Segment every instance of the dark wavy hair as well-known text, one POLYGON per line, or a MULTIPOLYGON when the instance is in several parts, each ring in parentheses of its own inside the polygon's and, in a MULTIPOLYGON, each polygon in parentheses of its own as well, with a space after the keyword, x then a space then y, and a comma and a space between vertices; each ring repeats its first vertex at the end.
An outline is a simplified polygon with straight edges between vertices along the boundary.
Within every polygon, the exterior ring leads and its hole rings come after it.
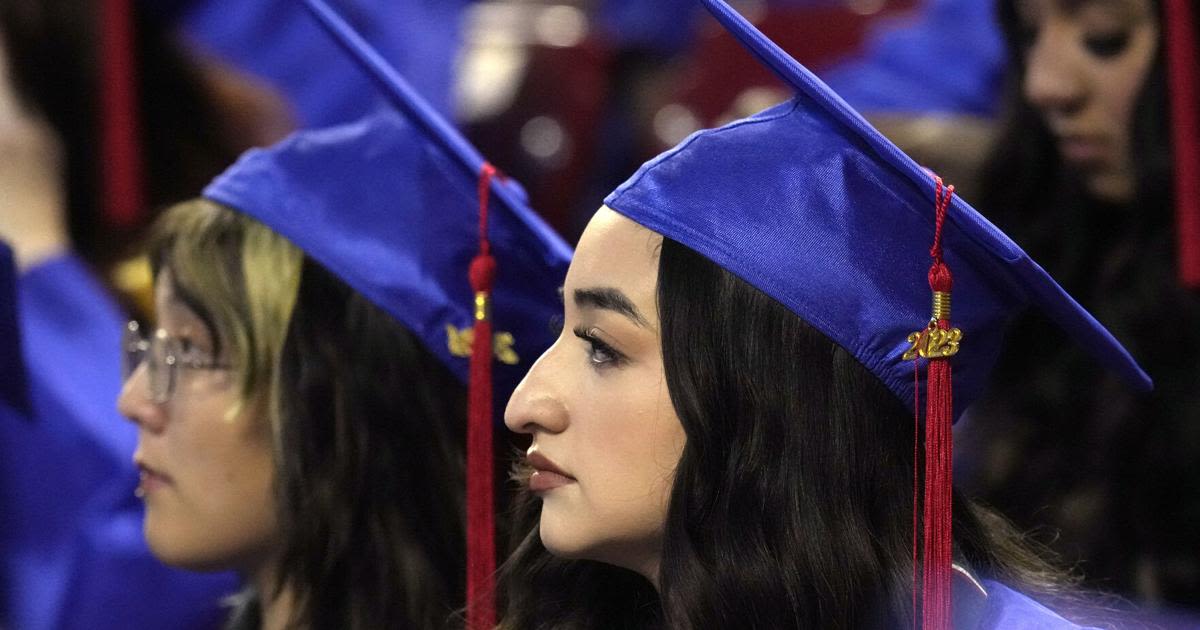
MULTIPOLYGON (((683 245, 664 238, 659 261, 658 298, 665 374, 671 400, 688 437, 673 484, 665 527, 658 593, 642 576, 601 563, 553 558, 541 544, 536 524, 538 503, 528 503, 519 517, 532 527, 500 574, 507 610, 502 629, 594 628, 895 628, 912 623, 913 420, 910 411, 872 374, 850 354, 774 300, 683 245)), ((956 496, 954 515, 955 550, 978 574, 1042 592, 1052 592, 1059 577, 996 516, 956 496)))
POLYGON ((277 479, 283 551, 280 562, 279 583, 291 586, 298 608, 293 620, 305 628, 443 628, 464 598, 464 463, 465 391, 461 383, 407 328, 317 264, 304 260, 297 302, 281 356, 279 372, 280 412, 277 479))
POLYGON ((958 450, 976 463, 967 468, 966 487, 1026 527, 1038 523, 1050 526, 1047 542, 1068 561, 1079 562, 1091 586, 1153 600, 1200 606, 1200 538, 1194 526, 1200 519, 1200 374, 1195 357, 1200 355, 1200 296, 1181 287, 1176 279, 1167 86, 1161 45, 1138 96, 1131 126, 1136 198, 1123 205, 1092 200, 1076 176, 1061 163, 1045 123, 1020 91, 1026 68, 1021 26, 1011 0, 998 2, 998 14, 1008 46, 1010 64, 1004 120, 983 178, 978 207, 1017 241, 1127 346, 1157 383, 1154 394, 1136 396, 1061 336, 1044 316, 1029 312, 1013 326, 1040 341, 1036 358, 1012 344, 998 362, 990 391, 975 407, 958 450))

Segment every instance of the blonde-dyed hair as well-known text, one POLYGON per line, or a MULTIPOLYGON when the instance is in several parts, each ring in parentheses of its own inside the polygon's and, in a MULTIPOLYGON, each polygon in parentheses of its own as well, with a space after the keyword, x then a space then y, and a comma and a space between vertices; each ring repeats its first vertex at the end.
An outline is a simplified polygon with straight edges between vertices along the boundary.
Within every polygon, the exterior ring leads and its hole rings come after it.
POLYGON ((172 206, 154 223, 149 242, 152 269, 157 282, 162 271, 169 271, 174 293, 206 323, 214 337, 216 354, 232 364, 239 386, 239 400, 226 416, 232 418, 248 405, 262 405, 268 412, 272 427, 277 427, 277 367, 297 297, 303 251, 259 222, 218 203, 198 198, 172 206))

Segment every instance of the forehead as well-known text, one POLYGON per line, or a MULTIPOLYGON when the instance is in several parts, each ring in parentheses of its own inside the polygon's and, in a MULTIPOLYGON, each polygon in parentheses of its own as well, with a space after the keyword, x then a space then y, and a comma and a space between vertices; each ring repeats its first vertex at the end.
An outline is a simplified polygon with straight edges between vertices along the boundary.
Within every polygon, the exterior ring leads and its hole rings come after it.
POLYGON ((571 289, 605 286, 621 289, 642 308, 648 298, 652 304, 657 283, 658 261, 662 236, 603 206, 591 219, 579 242, 567 276, 566 285, 571 289))
POLYGON ((199 319, 199 315, 183 298, 176 293, 173 278, 168 268, 163 268, 155 278, 154 287, 155 309, 157 317, 160 323, 167 321, 184 319, 193 320, 199 319))

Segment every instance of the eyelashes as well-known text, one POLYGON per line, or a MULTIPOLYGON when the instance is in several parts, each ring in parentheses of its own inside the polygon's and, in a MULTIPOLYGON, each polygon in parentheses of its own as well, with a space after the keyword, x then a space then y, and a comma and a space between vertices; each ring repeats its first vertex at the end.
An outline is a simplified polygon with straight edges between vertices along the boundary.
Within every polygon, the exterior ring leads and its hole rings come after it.
MULTIPOLYGON (((1128 49, 1132 39, 1132 32, 1127 30, 1117 32, 1083 35, 1082 46, 1089 54, 1098 59, 1111 59, 1121 55, 1128 49)), ((1016 33, 1015 39, 1019 49, 1027 53, 1029 49, 1033 47, 1039 36, 1039 29, 1029 26, 1022 26, 1016 33)))
POLYGON ((600 369, 620 366, 626 361, 626 357, 596 335, 593 329, 578 327, 573 330, 574 335, 588 344, 588 358, 593 367, 600 369))
MULTIPOLYGON (((589 363, 597 369, 620 366, 628 359, 623 354, 604 341, 595 333, 595 329, 582 326, 578 326, 572 329, 573 334, 588 345, 587 354, 589 363)), ((554 337, 560 337, 564 329, 564 318, 560 315, 555 315, 548 323, 548 328, 554 337)))
POLYGON ((1084 46, 1094 57, 1107 59, 1118 56, 1127 49, 1131 39, 1131 33, 1127 31, 1112 34, 1088 36, 1084 38, 1084 46))

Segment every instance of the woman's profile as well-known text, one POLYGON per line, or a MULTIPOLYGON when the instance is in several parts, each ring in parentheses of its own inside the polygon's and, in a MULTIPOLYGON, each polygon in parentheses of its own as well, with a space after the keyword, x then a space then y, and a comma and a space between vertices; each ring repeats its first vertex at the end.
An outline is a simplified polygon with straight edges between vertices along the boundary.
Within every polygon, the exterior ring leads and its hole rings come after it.
POLYGON ((1120 344, 999 230, 884 139, 813 76, 719 0, 709 0, 713 15, 798 93, 792 100, 721 128, 699 132, 647 164, 606 199, 585 230, 564 284, 564 331, 514 393, 505 417, 510 429, 533 436, 521 477, 531 497, 524 539, 501 575, 508 606, 501 628, 618 627, 716 628, 1077 627, 1037 601, 1057 598, 1062 581, 999 516, 954 494, 950 469, 950 424, 982 390, 1002 341, 1005 322, 1026 305, 1042 309, 1070 336, 1136 389, 1149 388, 1149 380, 1120 344))

